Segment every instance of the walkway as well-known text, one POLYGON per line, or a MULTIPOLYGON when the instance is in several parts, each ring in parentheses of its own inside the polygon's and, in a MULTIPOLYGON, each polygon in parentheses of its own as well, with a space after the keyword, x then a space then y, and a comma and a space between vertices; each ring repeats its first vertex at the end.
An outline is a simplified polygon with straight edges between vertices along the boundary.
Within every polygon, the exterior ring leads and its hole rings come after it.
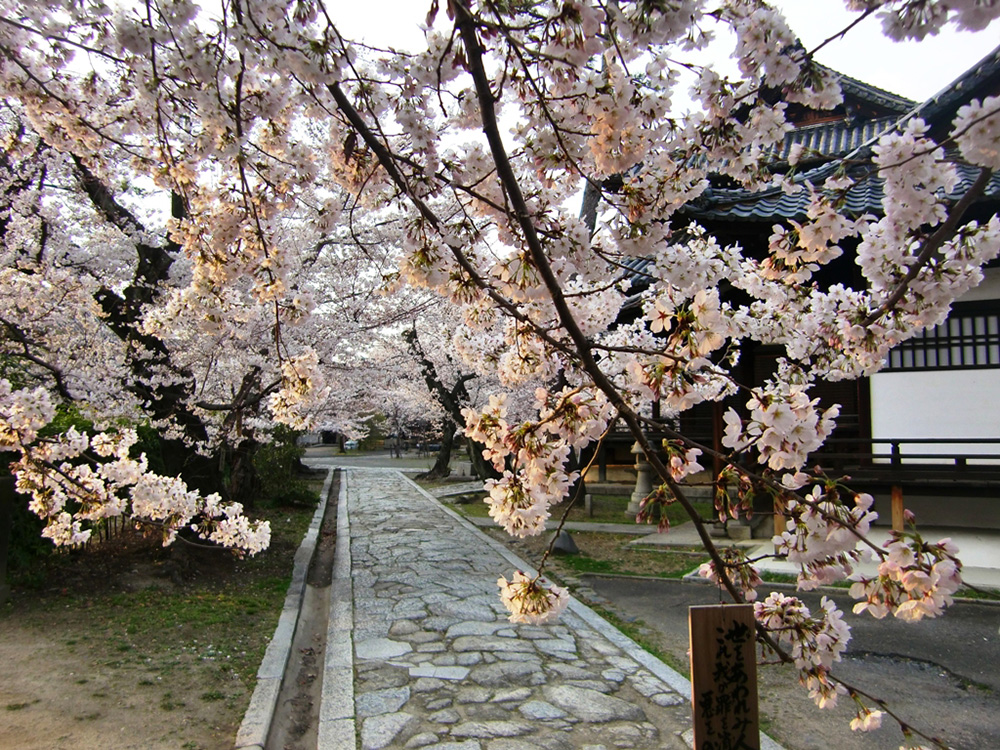
POLYGON ((442 750, 587 750, 689 747, 681 735, 690 727, 687 681, 638 647, 586 607, 574 600, 558 624, 544 627, 510 625, 497 595, 496 578, 529 567, 395 470, 353 469, 345 471, 339 507, 338 551, 318 747, 334 750, 353 748, 356 735, 363 750, 390 748, 435 748, 442 750), (349 533, 350 549, 339 543, 349 533), (353 618, 343 606, 353 601, 353 618), (352 621, 351 634, 343 627, 352 621))
MULTIPOLYGON (((558 625, 544 627, 512 626, 498 600, 496 578, 532 568, 393 468, 342 465, 341 496, 328 499, 338 507, 334 584, 325 588, 320 608, 302 606, 317 589, 306 586, 306 572, 325 511, 320 506, 296 560, 296 570, 276 632, 258 674, 258 683, 236 740, 237 749, 264 750, 273 721, 281 689, 289 680, 293 640, 300 632, 326 634, 322 697, 307 699, 320 708, 317 747, 327 750, 434 748, 452 750, 611 750, 615 748, 689 748, 688 681, 644 651, 575 599, 558 625)), ((992 577, 976 583, 1000 587, 997 540, 991 537, 968 570, 992 577)), ((668 535, 648 535, 642 544, 687 543, 681 526, 668 535)), ((966 531, 953 535, 966 554, 979 549, 966 531)), ((313 456, 310 464, 332 468, 339 460, 313 456)), ((763 750, 781 749, 762 734, 763 750)))

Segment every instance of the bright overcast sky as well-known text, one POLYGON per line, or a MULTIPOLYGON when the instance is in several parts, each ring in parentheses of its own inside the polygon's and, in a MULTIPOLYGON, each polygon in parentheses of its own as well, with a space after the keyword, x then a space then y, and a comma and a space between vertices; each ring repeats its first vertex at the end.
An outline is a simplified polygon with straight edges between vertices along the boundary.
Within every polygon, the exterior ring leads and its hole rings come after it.
MULTIPOLYGON (((844 38, 831 43, 816 55, 819 61, 845 74, 900 95, 921 101, 935 94, 993 50, 1000 42, 1000 24, 978 33, 948 31, 920 42, 894 43, 881 35, 881 22, 874 15, 864 20, 844 38)), ((843 0, 779 0, 776 4, 783 10, 791 28, 798 34, 807 48, 811 50, 832 34, 847 26, 857 15, 846 10, 843 0)))
MULTIPOLYGON (((929 98, 985 56, 1000 43, 1000 25, 976 34, 948 32, 920 43, 895 43, 880 35, 880 20, 873 16, 858 25, 845 38, 833 42, 818 53, 818 60, 832 68, 870 84, 919 101, 929 98)), ((368 0, 364 3, 343 3, 335 12, 338 23, 349 38, 363 36, 372 43, 407 47, 421 42, 419 26, 431 4, 429 0, 368 0)), ((791 27, 800 37, 807 48, 812 49, 829 36, 847 26, 857 15, 846 10, 843 0, 776 0, 776 4, 784 11, 791 27)))

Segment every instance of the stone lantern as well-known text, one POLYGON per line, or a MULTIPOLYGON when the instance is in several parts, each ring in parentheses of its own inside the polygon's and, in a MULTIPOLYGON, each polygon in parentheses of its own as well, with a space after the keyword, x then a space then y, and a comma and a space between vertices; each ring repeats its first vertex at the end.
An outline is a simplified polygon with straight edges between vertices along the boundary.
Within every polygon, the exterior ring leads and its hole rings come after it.
POLYGON ((636 470, 637 474, 635 487, 626 510, 626 514, 634 517, 640 512, 640 502, 652 492, 651 468, 639 443, 635 442, 630 452, 636 456, 636 470))

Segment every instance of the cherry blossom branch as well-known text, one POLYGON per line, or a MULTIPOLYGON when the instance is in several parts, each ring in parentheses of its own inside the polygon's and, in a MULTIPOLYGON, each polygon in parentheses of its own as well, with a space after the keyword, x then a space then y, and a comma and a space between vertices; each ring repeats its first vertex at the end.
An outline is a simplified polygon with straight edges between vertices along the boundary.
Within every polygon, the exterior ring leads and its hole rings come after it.
POLYGON ((575 345, 575 351, 584 369, 630 428, 657 474, 666 482, 677 499, 688 513, 707 551, 716 564, 721 580, 735 601, 743 601, 742 596, 730 579, 713 541, 694 507, 663 465, 643 434, 635 414, 622 399, 618 391, 600 369, 590 352, 590 344, 577 325, 564 297, 561 287, 546 258, 500 136, 488 79, 482 62, 483 50, 479 43, 474 19, 467 5, 468 0, 458 0, 455 4, 457 25, 464 41, 472 74, 479 99, 484 133, 488 140, 501 181, 512 202, 516 221, 521 228, 536 268, 543 281, 557 311, 560 321, 575 345))
POLYGON ((612 421, 596 442, 593 454, 589 462, 579 471, 580 477, 577 486, 577 491, 566 507, 553 534, 549 544, 539 562, 537 567, 538 577, 542 574, 546 562, 552 553, 558 538, 568 520, 569 513, 579 500, 582 490, 585 486, 585 477, 594 464, 606 438, 613 429, 614 421, 612 421))
POLYGON ((875 311, 871 313, 861 322, 862 326, 868 327, 894 308, 905 295, 911 282, 918 276, 921 271, 935 256, 945 242, 953 237, 965 213, 984 191, 992 176, 991 169, 982 169, 974 183, 956 204, 952 208, 944 222, 925 240, 921 249, 906 273, 893 292, 875 311))
POLYGON ((52 376, 58 393, 67 401, 75 401, 66 384, 64 374, 59 367, 31 353, 30 348, 33 344, 22 329, 13 322, 0 318, 0 322, 7 330, 12 339, 23 346, 23 351, 16 356, 38 365, 48 371, 52 376))

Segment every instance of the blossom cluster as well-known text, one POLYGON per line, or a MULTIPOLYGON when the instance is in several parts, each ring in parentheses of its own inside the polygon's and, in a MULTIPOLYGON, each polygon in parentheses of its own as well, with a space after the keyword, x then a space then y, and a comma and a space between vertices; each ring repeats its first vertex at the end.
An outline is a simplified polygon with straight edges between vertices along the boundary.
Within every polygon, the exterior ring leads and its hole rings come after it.
POLYGON ((325 385, 325 376, 319 366, 318 353, 310 347, 303 354, 289 358, 282 364, 282 387, 268 398, 268 405, 276 420, 298 430, 308 429, 314 424, 315 420, 313 411, 330 395, 331 388, 325 385))
POLYGON ((501 601, 510 613, 509 622, 539 625, 550 623, 556 620, 569 603, 569 597, 566 589, 553 585, 544 585, 544 579, 530 577, 520 571, 515 571, 510 582, 504 577, 500 577, 497 582, 500 589, 501 601))
POLYGON ((131 428, 100 432, 91 436, 72 427, 52 438, 41 438, 37 433, 55 417, 55 410, 44 389, 14 391, 7 380, 0 379, 0 447, 18 451, 22 457, 11 465, 18 492, 30 496, 29 509, 47 523, 42 535, 58 546, 83 544, 90 538, 92 525, 106 518, 124 516, 137 523, 160 528, 165 544, 173 542, 180 531, 187 529, 201 537, 252 555, 267 548, 270 538, 269 522, 252 522, 244 516, 241 504, 224 504, 216 494, 203 497, 178 478, 161 476, 149 470, 145 454, 130 456, 139 436, 131 428))
POLYGON ((792 659, 799 672, 799 679, 819 708, 836 706, 838 696, 846 692, 845 688, 830 676, 833 663, 840 661, 850 639, 850 630, 842 618, 842 614, 828 598, 822 596, 819 613, 815 614, 798 598, 773 592, 765 600, 755 603, 754 610, 757 622, 779 641, 789 645, 792 659))
POLYGON ((561 502, 580 473, 566 470, 571 450, 585 446, 602 435, 608 427, 613 410, 602 393, 567 387, 556 393, 540 387, 535 391, 539 419, 511 425, 507 421, 507 405, 505 396, 492 396, 481 412, 467 407, 463 412, 466 419, 465 435, 484 445, 483 455, 502 474, 501 478, 487 480, 489 515, 509 533, 520 537, 540 534, 544 529, 551 505, 561 502))
POLYGON ((961 566, 956 545, 948 538, 932 543, 925 542, 919 535, 893 532, 893 538, 885 544, 886 554, 879 564, 876 577, 856 576, 850 590, 852 597, 861 600, 853 607, 856 613, 865 611, 880 619, 891 613, 897 618, 907 621, 917 621, 927 617, 939 617, 953 601, 952 596, 961 585, 961 566))
MULTIPOLYGON (((720 550, 719 554, 723 562, 725 577, 734 584, 744 601, 751 602, 755 601, 759 595, 757 589, 763 582, 760 576, 759 571, 747 558, 743 551, 734 547, 730 547, 720 550)), ((726 586, 714 560, 699 565, 698 575, 722 589, 726 586)))
POLYGON ((757 449, 759 462, 775 470, 799 470, 805 463, 809 455, 819 447, 834 428, 840 407, 836 405, 821 412, 817 409, 818 399, 810 399, 804 386, 781 381, 766 389, 755 389, 747 404, 750 414, 746 425, 734 409, 728 409, 724 416, 726 425, 723 445, 736 451, 752 445, 757 449))
POLYGON ((775 553, 800 566, 798 585, 799 590, 810 590, 848 578, 854 573, 854 564, 864 557, 857 545, 868 533, 877 515, 871 508, 874 499, 867 493, 854 494, 852 507, 841 502, 839 490, 834 489, 826 490, 820 485, 816 485, 803 499, 789 499, 784 509, 787 520, 786 530, 773 538, 775 553))

